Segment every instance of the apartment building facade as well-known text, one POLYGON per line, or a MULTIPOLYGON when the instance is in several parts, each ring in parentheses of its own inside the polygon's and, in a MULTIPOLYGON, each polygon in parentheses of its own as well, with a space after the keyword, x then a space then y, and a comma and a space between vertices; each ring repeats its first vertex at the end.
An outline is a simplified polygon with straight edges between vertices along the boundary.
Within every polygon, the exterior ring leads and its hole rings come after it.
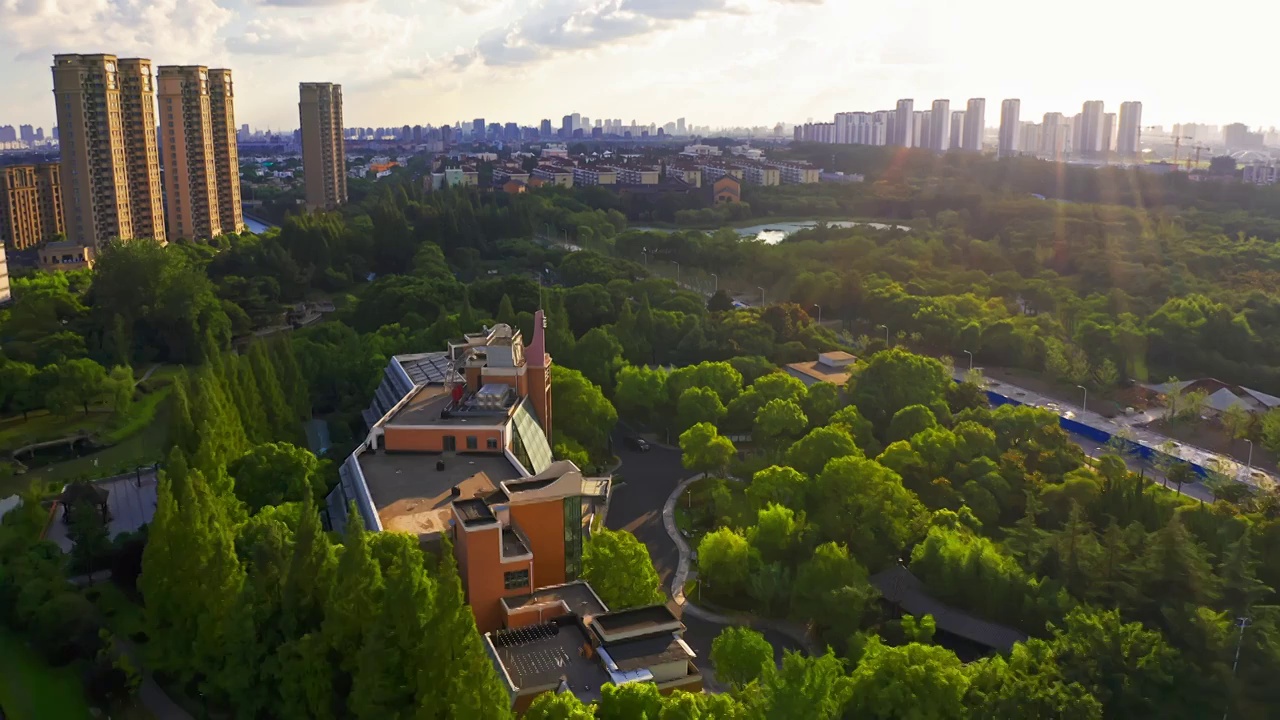
POLYGON ((613 185, 617 183, 617 173, 612 167, 588 166, 574 165, 572 169, 574 184, 580 186, 613 185))
POLYGON ((8 275, 6 254, 4 246, 0 245, 0 305, 6 304, 10 301, 11 297, 10 281, 8 275))
POLYGON ((660 171, 656 168, 652 167, 618 166, 613 168, 619 183, 634 185, 645 185, 658 184, 660 177, 660 171))
POLYGON ((41 163, 0 167, 0 246, 15 250, 22 250, 52 240, 65 231, 63 219, 60 180, 61 169, 59 163, 41 163))
POLYGON ((160 66, 158 70, 159 101, 167 208, 167 236, 175 240, 206 240, 223 235, 219 205, 217 171, 215 163, 208 72, 206 66, 160 66))
POLYGON ((242 208, 236 127, 234 109, 234 86, 231 70, 223 68, 213 68, 208 71, 211 126, 218 197, 218 213, 223 233, 239 233, 245 230, 242 208))
POLYGON ((314 209, 333 209, 347 201, 347 185, 344 142, 342 137, 343 121, 342 86, 330 83, 300 83, 300 100, 299 105, 306 201, 308 207, 314 209))
POLYGON ((54 56, 53 74, 56 111, 60 136, 62 204, 66 234, 71 241, 95 248, 113 239, 153 238, 162 243, 166 239, 156 132, 155 92, 151 61, 144 59, 121 59, 109 54, 86 55, 62 54, 54 56))

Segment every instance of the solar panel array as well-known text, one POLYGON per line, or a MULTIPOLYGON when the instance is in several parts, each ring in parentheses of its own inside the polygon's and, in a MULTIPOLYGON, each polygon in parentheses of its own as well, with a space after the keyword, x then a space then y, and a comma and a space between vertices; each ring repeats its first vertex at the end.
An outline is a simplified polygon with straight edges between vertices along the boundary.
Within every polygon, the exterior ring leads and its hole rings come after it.
POLYGON ((400 361, 401 366, 414 384, 419 385, 426 383, 443 383, 450 379, 452 375, 457 375, 452 370, 452 364, 446 352, 432 353, 422 357, 400 361))
POLYGON ((502 648, 517 647, 542 641, 559 635, 560 631, 559 625, 551 623, 510 629, 496 632, 493 638, 494 646, 502 648))

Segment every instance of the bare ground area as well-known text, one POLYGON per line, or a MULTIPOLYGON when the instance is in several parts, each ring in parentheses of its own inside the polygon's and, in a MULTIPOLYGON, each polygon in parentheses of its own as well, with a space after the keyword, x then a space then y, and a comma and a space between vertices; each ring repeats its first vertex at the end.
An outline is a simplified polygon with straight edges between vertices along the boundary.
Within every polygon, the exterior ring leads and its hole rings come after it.
MULTIPOLYGON (((1192 421, 1160 419, 1149 424, 1149 428, 1178 441, 1193 445, 1217 454, 1228 456, 1242 463, 1249 461, 1250 444, 1243 440, 1232 439, 1219 423, 1213 420, 1200 420, 1192 421)), ((1264 449, 1259 443, 1255 443, 1252 455, 1252 466, 1273 473, 1277 472, 1276 456, 1264 449)))

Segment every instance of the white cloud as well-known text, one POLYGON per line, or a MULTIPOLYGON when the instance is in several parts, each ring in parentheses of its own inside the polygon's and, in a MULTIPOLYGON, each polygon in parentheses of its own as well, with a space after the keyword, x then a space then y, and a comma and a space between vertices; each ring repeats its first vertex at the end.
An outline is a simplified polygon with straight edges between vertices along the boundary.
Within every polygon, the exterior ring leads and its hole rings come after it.
POLYGON ((37 60, 48 63, 54 53, 109 52, 124 56, 147 56, 166 63, 171 50, 180 48, 185 56, 172 62, 186 62, 185 53, 203 57, 221 54, 218 34, 232 19, 233 13, 212 0, 0 0, 0 46, 20 60, 37 60))

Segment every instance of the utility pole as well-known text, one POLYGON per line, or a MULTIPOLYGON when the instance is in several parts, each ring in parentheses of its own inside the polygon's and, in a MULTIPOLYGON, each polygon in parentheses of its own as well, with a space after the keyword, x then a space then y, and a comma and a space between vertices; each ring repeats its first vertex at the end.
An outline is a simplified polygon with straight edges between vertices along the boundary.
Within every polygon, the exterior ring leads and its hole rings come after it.
MULTIPOLYGON (((1251 624, 1251 618, 1247 617, 1239 617, 1237 620, 1239 631, 1236 650, 1232 668, 1232 677, 1235 677, 1239 662, 1243 636, 1244 631, 1247 626, 1251 624)), ((1229 714, 1230 702, 1229 699, 1227 706, 1224 710, 1223 720, 1227 720, 1229 714)))

